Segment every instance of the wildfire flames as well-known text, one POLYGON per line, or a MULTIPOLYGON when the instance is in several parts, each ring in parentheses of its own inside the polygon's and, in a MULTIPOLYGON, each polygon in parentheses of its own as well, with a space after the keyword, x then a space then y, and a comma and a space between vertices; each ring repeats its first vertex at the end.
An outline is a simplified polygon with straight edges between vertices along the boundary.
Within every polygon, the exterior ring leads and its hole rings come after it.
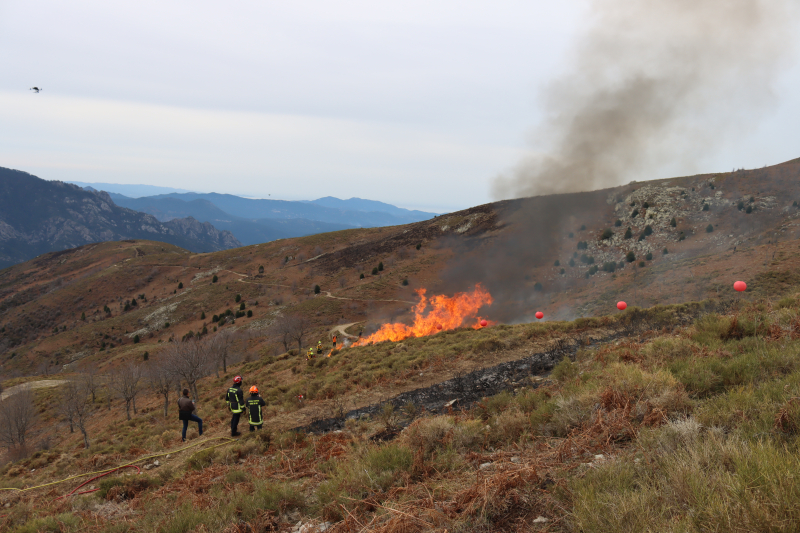
POLYGON ((476 314, 483 305, 492 305, 493 299, 489 292, 478 283, 472 292, 457 293, 451 297, 443 295, 437 295, 427 298, 425 289, 420 289, 416 291, 420 298, 420 302, 414 307, 414 320, 411 326, 401 323, 385 324, 375 333, 357 342, 352 346, 360 346, 383 341, 398 341, 411 337, 421 337, 461 327, 474 320, 471 328, 480 329, 482 318, 476 314))

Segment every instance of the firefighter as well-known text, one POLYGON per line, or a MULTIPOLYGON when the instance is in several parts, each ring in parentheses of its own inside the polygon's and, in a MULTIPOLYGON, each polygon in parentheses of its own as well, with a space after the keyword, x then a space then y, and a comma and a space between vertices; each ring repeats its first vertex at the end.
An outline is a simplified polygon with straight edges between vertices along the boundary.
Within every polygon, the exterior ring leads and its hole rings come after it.
POLYGON ((250 396, 247 401, 247 405, 250 433, 258 429, 262 429, 263 424, 262 407, 266 405, 265 401, 260 396, 257 386, 253 385, 249 390, 250 396))
POLYGON ((318 341, 317 350, 317 354, 322 354, 323 348, 321 340, 318 341))
POLYGON ((333 349, 335 349, 337 344, 337 337, 334 333, 332 340, 333 349))
POLYGON ((231 423, 231 437, 239 436, 241 434, 238 430, 238 426, 241 414, 245 407, 243 392, 241 388, 242 382, 243 381, 241 376, 238 375, 234 377, 234 382, 232 387, 227 390, 226 400, 232 414, 231 423))
POLYGON ((314 358, 314 351, 313 347, 309 347, 309 350, 307 356, 307 360, 310 360, 314 358))

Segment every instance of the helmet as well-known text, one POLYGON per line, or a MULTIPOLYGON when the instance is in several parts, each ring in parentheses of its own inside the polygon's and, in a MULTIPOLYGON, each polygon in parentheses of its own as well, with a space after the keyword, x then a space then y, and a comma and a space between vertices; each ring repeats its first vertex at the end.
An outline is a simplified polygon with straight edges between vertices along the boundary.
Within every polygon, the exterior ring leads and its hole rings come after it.
POLYGON ((242 377, 238 375, 234 377, 234 384, 241 384, 242 382, 242 377))
POLYGON ((253 385, 255 386, 251 386, 250 390, 248 391, 252 394, 258 394, 259 390, 258 390, 257 386, 253 385))

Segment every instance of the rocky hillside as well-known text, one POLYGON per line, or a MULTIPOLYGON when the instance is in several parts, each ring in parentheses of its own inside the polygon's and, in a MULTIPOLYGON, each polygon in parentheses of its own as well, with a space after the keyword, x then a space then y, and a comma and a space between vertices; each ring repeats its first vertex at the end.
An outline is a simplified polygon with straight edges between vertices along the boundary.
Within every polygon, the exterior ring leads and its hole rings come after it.
POLYGON ((242 245, 229 231, 219 231, 208 223, 202 223, 190 218, 161 223, 153 216, 118 207, 106 193, 86 191, 74 185, 58 182, 46 181, 26 173, 0 167, 0 268, 4 268, 50 251, 67 249, 95 242, 146 238, 174 244, 194 252, 212 252, 242 245))

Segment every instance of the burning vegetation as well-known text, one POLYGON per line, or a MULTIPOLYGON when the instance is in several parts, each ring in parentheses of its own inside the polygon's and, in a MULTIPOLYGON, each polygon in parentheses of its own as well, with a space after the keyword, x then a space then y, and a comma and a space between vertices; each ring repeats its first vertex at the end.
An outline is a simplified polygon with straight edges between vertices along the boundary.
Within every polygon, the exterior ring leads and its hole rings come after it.
POLYGON ((361 346, 384 341, 398 341, 411 337, 421 337, 431 335, 443 331, 459 328, 474 320, 473 328, 478 329, 490 323, 478 316, 479 310, 485 306, 490 306, 494 301, 490 293, 480 284, 476 284, 474 289, 470 292, 460 292, 451 297, 443 295, 426 296, 426 289, 420 289, 416 291, 421 300, 414 308, 414 320, 411 326, 400 323, 385 324, 375 333, 357 342, 354 346, 361 346))

